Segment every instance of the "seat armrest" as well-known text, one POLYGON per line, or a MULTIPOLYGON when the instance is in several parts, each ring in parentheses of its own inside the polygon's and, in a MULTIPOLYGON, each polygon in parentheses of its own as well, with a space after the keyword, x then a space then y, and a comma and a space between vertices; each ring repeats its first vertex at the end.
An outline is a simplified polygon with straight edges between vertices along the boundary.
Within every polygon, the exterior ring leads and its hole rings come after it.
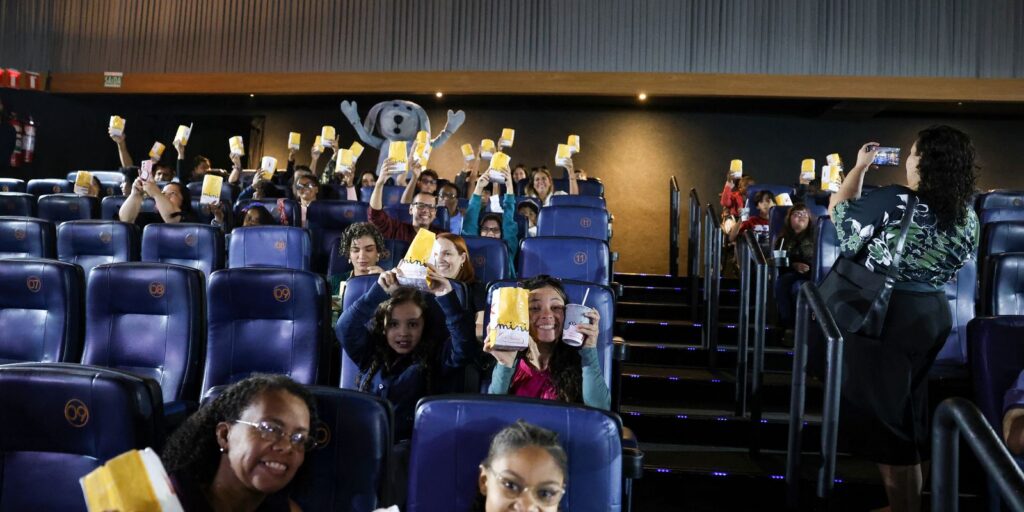
POLYGON ((627 479, 640 479, 643 474, 643 466, 644 454, 639 447, 638 440, 634 437, 626 437, 622 441, 623 476, 627 479))

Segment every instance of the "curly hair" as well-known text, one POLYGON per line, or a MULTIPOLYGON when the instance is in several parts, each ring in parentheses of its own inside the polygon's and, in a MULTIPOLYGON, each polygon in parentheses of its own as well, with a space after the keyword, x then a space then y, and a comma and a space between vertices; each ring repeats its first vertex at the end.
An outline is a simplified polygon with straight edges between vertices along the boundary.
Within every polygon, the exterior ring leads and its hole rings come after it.
MULTIPOLYGON (((360 373, 356 385, 357 389, 366 392, 372 392, 371 387, 373 377, 382 369, 388 369, 399 357, 387 343, 387 326, 395 306, 411 302, 421 310, 421 319, 425 324, 426 320, 427 305, 422 295, 416 289, 403 287, 395 292, 391 298, 381 303, 375 312, 370 335, 370 342, 373 351, 370 362, 366 369, 360 373)), ((413 351, 410 355, 414 363, 420 364, 423 369, 425 379, 427 394, 432 394, 434 364, 436 352, 435 346, 437 341, 426 335, 427 331, 424 325, 424 333, 413 351)))
POLYGON ((222 454, 217 442, 216 431, 218 423, 236 421, 245 409, 251 405, 259 396, 266 392, 283 391, 300 398, 306 405, 309 411, 311 427, 318 422, 315 399, 305 387, 284 375, 257 373, 228 387, 210 403, 201 408, 187 419, 183 425, 170 437, 163 451, 161 459, 168 472, 183 472, 192 476, 196 482, 205 487, 211 484, 218 468, 222 454))
POLYGON ((350 259, 350 255, 352 243, 360 238, 368 236, 373 238, 377 251, 381 259, 386 259, 390 257, 383 237, 379 230, 371 223, 367 222, 358 222, 350 225, 342 234, 339 248, 340 256, 350 259))
MULTIPOLYGON (((531 424, 519 418, 515 423, 507 426, 495 434, 490 445, 487 457, 481 462, 481 468, 489 467, 497 459, 525 448, 536 447, 543 449, 553 458, 562 473, 563 482, 567 483, 569 470, 567 454, 559 441, 558 434, 553 431, 531 424)), ((478 494, 472 510, 483 511, 486 499, 484 495, 478 494)))
POLYGON ((951 229, 962 224, 966 219, 968 202, 973 194, 976 182, 975 149, 968 135, 957 129, 947 126, 933 126, 919 132, 916 147, 919 158, 918 169, 920 180, 917 193, 923 203, 927 204, 936 219, 938 228, 944 230, 951 229))
MULTIPOLYGON (((582 401, 582 362, 580 354, 580 347, 573 347, 559 341, 555 342, 552 355, 549 364, 549 369, 560 400, 572 403, 578 403, 582 401)), ((523 282, 520 286, 531 291, 549 287, 555 290, 565 303, 569 302, 563 287, 559 280, 548 275, 539 275, 523 282)))

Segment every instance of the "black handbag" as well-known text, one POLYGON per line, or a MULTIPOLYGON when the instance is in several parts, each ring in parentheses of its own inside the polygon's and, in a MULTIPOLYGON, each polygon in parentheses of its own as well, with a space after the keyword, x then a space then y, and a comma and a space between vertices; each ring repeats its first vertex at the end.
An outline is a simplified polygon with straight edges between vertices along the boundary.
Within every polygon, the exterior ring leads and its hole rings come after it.
POLYGON ((828 309, 832 314, 838 327, 844 331, 868 338, 878 339, 880 337, 907 234, 917 202, 916 196, 909 195, 906 210, 901 222, 901 229, 889 268, 885 274, 876 273, 851 259, 843 257, 837 259, 830 271, 817 287, 828 309))

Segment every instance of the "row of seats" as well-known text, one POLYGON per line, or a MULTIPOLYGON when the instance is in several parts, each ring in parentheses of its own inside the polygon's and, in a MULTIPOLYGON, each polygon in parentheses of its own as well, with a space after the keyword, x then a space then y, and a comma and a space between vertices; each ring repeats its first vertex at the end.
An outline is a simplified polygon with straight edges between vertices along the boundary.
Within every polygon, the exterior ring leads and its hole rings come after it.
MULTIPOLYGON (((0 473, 0 510, 86 510, 78 479, 126 450, 163 445, 162 410, 159 387, 154 381, 125 372, 83 365, 29 363, 0 366, 0 408, 18 412, 18 421, 0 422, 4 471, 0 473)), ((409 464, 407 510, 469 510, 477 492, 478 465, 486 456, 491 437, 502 428, 519 418, 556 432, 568 456, 570 485, 561 503, 566 510, 621 510, 622 502, 623 457, 621 420, 613 413, 556 402, 507 397, 474 395, 425 398, 417 407, 409 464)), ((392 503, 391 474, 397 463, 392 451, 392 410, 386 401, 369 394, 310 385, 321 421, 312 427, 320 446, 305 457, 305 477, 294 481, 291 496, 304 510, 343 510, 366 512, 392 503)), ((224 389, 219 386, 208 391, 204 400, 209 401, 224 389)))

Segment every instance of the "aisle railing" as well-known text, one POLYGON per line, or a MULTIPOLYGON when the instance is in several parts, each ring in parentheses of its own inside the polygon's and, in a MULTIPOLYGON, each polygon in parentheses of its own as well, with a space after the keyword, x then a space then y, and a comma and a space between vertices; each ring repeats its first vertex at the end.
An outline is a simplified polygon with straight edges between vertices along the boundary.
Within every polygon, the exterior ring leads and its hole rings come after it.
POLYGON ((740 307, 736 361, 736 416, 744 416, 750 406, 751 441, 750 446, 751 455, 759 453, 760 435, 760 422, 762 415, 762 394, 768 290, 768 282, 771 274, 768 262, 753 230, 746 230, 737 244, 737 256, 740 266, 740 307), (749 363, 750 335, 751 331, 750 312, 752 290, 754 295, 753 336, 753 362, 749 363), (747 376, 750 365, 752 368, 749 389, 749 401, 747 394, 747 376))
POLYGON ((718 315, 720 292, 721 255, 723 239, 723 235, 720 223, 720 217, 713 204, 708 203, 704 211, 704 230, 705 235, 704 260, 704 296, 705 312, 702 333, 702 347, 708 351, 709 361, 709 366, 713 368, 717 366, 718 332, 718 315))
POLYGON ((701 210, 699 197, 695 189, 691 188, 689 194, 689 202, 688 235, 687 272, 689 284, 689 297, 691 316, 691 320, 695 322, 700 319, 699 288, 700 264, 701 256, 700 252, 702 231, 701 226, 701 210))

